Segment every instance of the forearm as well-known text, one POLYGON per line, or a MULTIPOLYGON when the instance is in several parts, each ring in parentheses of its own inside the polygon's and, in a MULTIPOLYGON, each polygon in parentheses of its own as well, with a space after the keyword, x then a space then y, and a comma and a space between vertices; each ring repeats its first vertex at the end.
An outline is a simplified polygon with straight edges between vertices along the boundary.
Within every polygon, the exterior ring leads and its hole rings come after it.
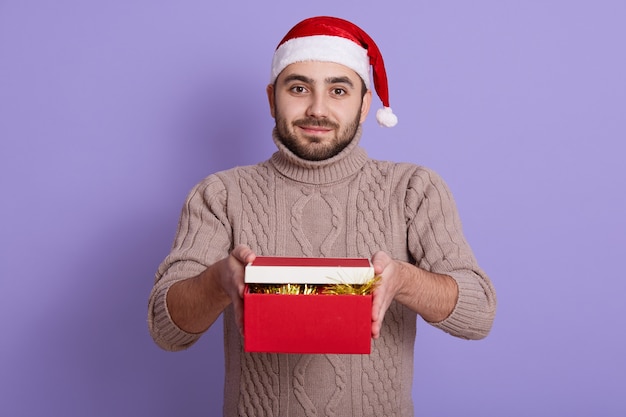
POLYGON ((399 266, 399 272, 400 284, 395 299, 399 302, 417 313, 427 321, 433 323, 440 322, 446 319, 453 311, 457 302, 459 294, 459 290, 455 280, 449 276, 430 272, 405 262, 396 261, 399 266))
MULTIPOLYGON (((460 219, 450 191, 443 180, 434 172, 424 169, 418 169, 408 183, 404 210, 408 216, 408 246, 411 256, 422 269, 443 274, 453 280, 455 285, 447 278, 439 279, 415 279, 406 288, 419 287, 400 297, 402 301, 424 316, 431 324, 457 337, 468 339, 481 339, 489 333, 495 316, 496 302, 495 290, 489 278, 478 265, 470 247, 464 236, 460 219), (434 306, 412 304, 428 301, 429 297, 434 306), (428 283, 439 283, 430 289, 428 283), (419 288, 421 283, 427 288, 419 288), (429 315, 429 311, 437 314, 429 315)), ((406 275, 420 278, 429 276, 424 273, 406 275)))
POLYGON ((224 291, 217 274, 217 266, 213 265, 195 277, 177 282, 170 287, 166 298, 169 313, 175 324, 186 332, 196 334, 204 332, 212 325, 222 312, 232 301, 224 291))

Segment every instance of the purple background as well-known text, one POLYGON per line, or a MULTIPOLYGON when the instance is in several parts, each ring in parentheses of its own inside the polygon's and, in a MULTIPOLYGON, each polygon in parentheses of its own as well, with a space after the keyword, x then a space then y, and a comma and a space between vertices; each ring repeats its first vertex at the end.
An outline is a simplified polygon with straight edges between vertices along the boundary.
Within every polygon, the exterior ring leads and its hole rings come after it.
POLYGON ((272 125, 264 91, 273 47, 289 28, 302 17, 331 13, 357 22, 377 40, 387 62, 392 106, 401 120, 395 129, 380 129, 370 116, 362 143, 372 157, 414 162, 434 168, 446 179, 456 197, 468 239, 498 289, 499 307, 492 335, 480 343, 454 339, 419 322, 414 389, 417 416, 626 416, 625 282, 623 262, 626 258, 626 177, 624 143, 626 136, 626 3, 622 1, 449 1, 303 2, 119 1, 34 1, 0 0, 0 352, 0 413, 4 416, 221 416, 223 370, 221 321, 192 349, 179 353, 163 352, 152 343, 146 327, 146 304, 156 267, 169 249, 184 196, 195 183, 213 171, 264 160, 275 150, 269 136, 272 125))

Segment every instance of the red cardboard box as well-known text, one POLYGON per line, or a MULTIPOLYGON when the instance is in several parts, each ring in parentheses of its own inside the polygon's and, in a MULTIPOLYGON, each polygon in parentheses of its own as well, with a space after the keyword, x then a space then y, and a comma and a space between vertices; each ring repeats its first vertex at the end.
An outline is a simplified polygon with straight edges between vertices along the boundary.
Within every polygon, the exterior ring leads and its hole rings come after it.
POLYGON ((367 258, 321 258, 257 256, 255 261, 246 266, 245 277, 245 283, 294 284, 335 284, 339 283, 352 284, 363 284, 374 276, 373 267, 367 258))
MULTIPOLYGON (((317 294, 307 295, 267 294, 251 293, 247 285, 244 297, 244 348, 248 352, 369 354, 371 350, 371 317, 372 295, 339 295, 317 294)), ((373 268, 368 259, 358 258, 305 258, 257 257, 255 261, 246 267, 246 283, 287 284, 285 283, 309 284, 364 283, 373 277, 373 268)))

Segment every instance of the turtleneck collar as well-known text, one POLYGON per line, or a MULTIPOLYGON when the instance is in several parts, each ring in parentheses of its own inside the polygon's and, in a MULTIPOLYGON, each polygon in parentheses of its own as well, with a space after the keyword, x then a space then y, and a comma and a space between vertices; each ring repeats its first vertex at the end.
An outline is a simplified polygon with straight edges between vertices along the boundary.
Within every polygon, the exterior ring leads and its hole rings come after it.
POLYGON ((355 136, 347 147, 338 154, 331 158, 320 161, 313 161, 305 160, 297 156, 284 146, 284 144, 277 137, 275 128, 272 134, 274 142, 279 150, 271 156, 270 162, 280 173, 289 178, 300 182, 312 184, 326 184, 339 181, 353 175, 363 167, 368 158, 366 151, 359 144, 363 128, 359 127, 355 136))

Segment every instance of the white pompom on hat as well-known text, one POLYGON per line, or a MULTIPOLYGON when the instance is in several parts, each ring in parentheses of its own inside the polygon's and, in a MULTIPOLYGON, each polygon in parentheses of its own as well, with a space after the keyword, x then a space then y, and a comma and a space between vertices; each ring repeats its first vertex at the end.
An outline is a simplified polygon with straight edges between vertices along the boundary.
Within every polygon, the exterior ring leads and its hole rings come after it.
POLYGON ((366 86, 370 88, 369 68, 372 67, 372 75, 376 91, 384 107, 376 112, 376 119, 380 125, 386 127, 392 127, 396 125, 398 120, 389 105, 389 98, 387 77, 382 56, 377 46, 367 33, 351 22, 338 18, 326 16, 307 18, 295 25, 280 42, 275 51, 272 63, 270 83, 274 82, 280 73, 289 65, 296 62, 313 61, 332 62, 344 65, 355 71, 363 80, 366 86))

